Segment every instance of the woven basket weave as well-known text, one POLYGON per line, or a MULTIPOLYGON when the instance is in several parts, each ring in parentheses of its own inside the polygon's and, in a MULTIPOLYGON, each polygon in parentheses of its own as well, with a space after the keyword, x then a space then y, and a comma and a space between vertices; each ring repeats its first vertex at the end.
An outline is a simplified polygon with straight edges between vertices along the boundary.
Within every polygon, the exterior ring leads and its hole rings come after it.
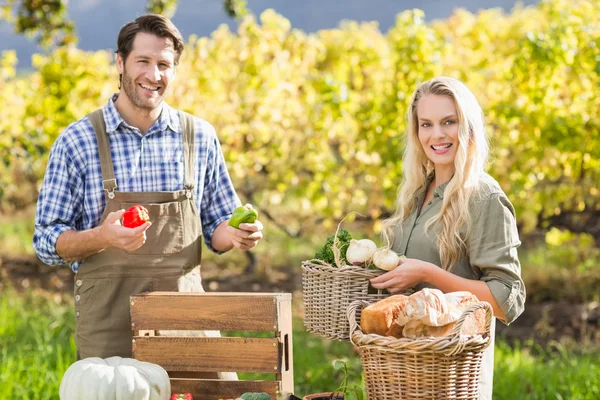
POLYGON ((382 270, 372 270, 357 266, 346 265, 339 268, 325 263, 321 263, 316 259, 302 262, 302 276, 303 300, 305 309, 304 324, 307 331, 333 340, 348 341, 350 329, 347 317, 347 311, 350 303, 356 300, 361 300, 370 303, 383 299, 390 296, 389 292, 372 288, 369 294, 369 280, 387 272, 382 270))
POLYGON ((492 318, 492 307, 486 302, 480 302, 469 307, 455 324, 452 334, 444 337, 434 337, 415 339, 387 337, 374 334, 363 334, 355 314, 371 303, 356 300, 348 307, 347 314, 351 331, 351 340, 357 347, 362 360, 367 398, 373 400, 434 399, 471 399, 475 400, 479 398, 479 381, 483 352, 490 343, 490 329, 492 318), (485 333, 469 336, 460 334, 464 320, 478 309, 485 309, 485 333))

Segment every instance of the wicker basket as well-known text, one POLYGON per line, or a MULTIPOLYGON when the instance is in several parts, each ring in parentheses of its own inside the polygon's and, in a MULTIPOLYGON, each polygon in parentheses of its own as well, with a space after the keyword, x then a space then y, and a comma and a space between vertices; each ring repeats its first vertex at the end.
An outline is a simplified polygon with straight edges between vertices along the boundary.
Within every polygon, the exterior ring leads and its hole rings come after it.
POLYGON ((304 325, 307 331, 334 340, 345 341, 349 340, 350 325, 348 324, 347 311, 350 304, 357 299, 371 303, 391 296, 387 291, 370 288, 369 280, 387 272, 382 270, 372 270, 357 266, 348 265, 337 268, 325 263, 321 263, 316 259, 302 262, 302 276, 303 298, 305 310, 304 325))
POLYGON ((362 334, 355 314, 370 303, 362 301, 356 301, 349 306, 347 315, 351 328, 351 340, 357 347, 361 357, 363 366, 366 392, 369 400, 438 399, 479 399, 479 381, 483 352, 490 343, 490 329, 492 318, 492 307, 486 302, 480 302, 469 307, 455 324, 452 335, 442 337, 415 339, 386 337, 375 334, 362 334), (460 334, 464 322, 473 312, 482 308, 486 311, 485 333, 469 336, 460 334))

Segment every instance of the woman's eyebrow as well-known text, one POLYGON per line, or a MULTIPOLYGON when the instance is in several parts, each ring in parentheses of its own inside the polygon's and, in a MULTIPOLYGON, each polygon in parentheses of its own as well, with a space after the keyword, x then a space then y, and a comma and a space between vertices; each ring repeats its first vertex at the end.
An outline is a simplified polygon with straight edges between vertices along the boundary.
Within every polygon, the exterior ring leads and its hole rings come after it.
MULTIPOLYGON (((456 114, 452 114, 442 118, 441 120, 446 120, 452 118, 457 118, 456 114)), ((422 121, 431 122, 431 120, 426 118, 419 118, 419 121, 422 121)))

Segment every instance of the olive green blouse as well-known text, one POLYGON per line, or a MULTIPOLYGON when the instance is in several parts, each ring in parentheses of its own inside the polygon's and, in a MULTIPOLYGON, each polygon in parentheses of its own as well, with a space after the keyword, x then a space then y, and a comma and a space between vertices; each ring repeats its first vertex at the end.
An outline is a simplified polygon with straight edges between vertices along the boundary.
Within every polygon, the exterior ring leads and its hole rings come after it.
MULTIPOLYGON (((524 284, 521 278, 517 249, 521 245, 517 228, 514 208, 496 181, 486 173, 480 180, 482 191, 472 196, 469 209, 472 222, 471 231, 465 242, 467 246, 466 255, 452 266, 449 271, 463 278, 483 281, 487 284, 498 305, 506 317, 506 324, 515 320, 524 310, 526 293, 524 284)), ((441 267, 441 260, 437 245, 437 236, 442 228, 438 225, 434 225, 426 232, 425 227, 428 220, 440 213, 447 183, 435 188, 432 200, 422 208, 426 191, 418 195, 415 209, 396 229, 394 242, 392 248, 398 253, 410 258, 426 261, 441 267)), ((486 351, 482 362, 481 399, 491 399, 492 391, 494 339, 495 322, 492 326, 492 342, 486 351)), ((415 290, 433 286, 424 283, 415 286, 415 290)))
MULTIPOLYGON (((482 184, 486 187, 484 195, 474 195, 470 207, 472 222, 470 236, 466 238, 467 250, 466 256, 458 260, 449 271, 464 278, 484 281, 490 289, 498 305, 505 315, 507 324, 516 319, 524 311, 525 295, 525 287, 520 275, 520 265, 516 249, 521 245, 518 234, 514 208, 495 180, 486 174, 482 179, 482 184)), ((426 192, 419 193, 417 201, 417 209, 402 222, 401 229, 396 229, 393 249, 399 254, 403 254, 409 258, 419 259, 441 267, 441 261, 436 240, 441 228, 434 225, 426 232, 425 227, 428 220, 440 212, 447 182, 435 189, 433 199, 421 210, 426 192)), ((432 286, 420 283, 415 289, 432 286)))

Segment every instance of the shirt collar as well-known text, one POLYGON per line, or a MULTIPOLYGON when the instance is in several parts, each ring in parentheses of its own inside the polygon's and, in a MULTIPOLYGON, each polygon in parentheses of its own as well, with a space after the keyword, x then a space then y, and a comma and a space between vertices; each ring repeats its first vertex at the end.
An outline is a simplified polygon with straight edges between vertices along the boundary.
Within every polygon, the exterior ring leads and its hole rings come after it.
MULTIPOLYGON (((443 200, 444 196, 445 189, 448 185, 450 181, 448 181, 435 188, 434 190, 433 197, 438 197, 443 200)), ((427 184, 426 189, 431 183, 435 177, 435 175, 431 174, 427 179, 427 184)))
MULTIPOLYGON (((162 102, 162 110, 158 119, 154 126, 149 131, 150 134, 156 131, 164 131, 168 128, 175 132, 181 132, 180 126, 179 113, 165 102, 162 102)), ((119 93, 115 93, 108 101, 104 109, 104 115, 106 126, 106 130, 108 134, 116 132, 121 124, 129 126, 124 120, 118 111, 114 103, 118 97, 119 93)))
POLYGON ((434 196, 438 196, 441 199, 445 198, 444 197, 445 188, 448 186, 449 182, 450 181, 448 181, 438 186, 434 191, 434 196))

